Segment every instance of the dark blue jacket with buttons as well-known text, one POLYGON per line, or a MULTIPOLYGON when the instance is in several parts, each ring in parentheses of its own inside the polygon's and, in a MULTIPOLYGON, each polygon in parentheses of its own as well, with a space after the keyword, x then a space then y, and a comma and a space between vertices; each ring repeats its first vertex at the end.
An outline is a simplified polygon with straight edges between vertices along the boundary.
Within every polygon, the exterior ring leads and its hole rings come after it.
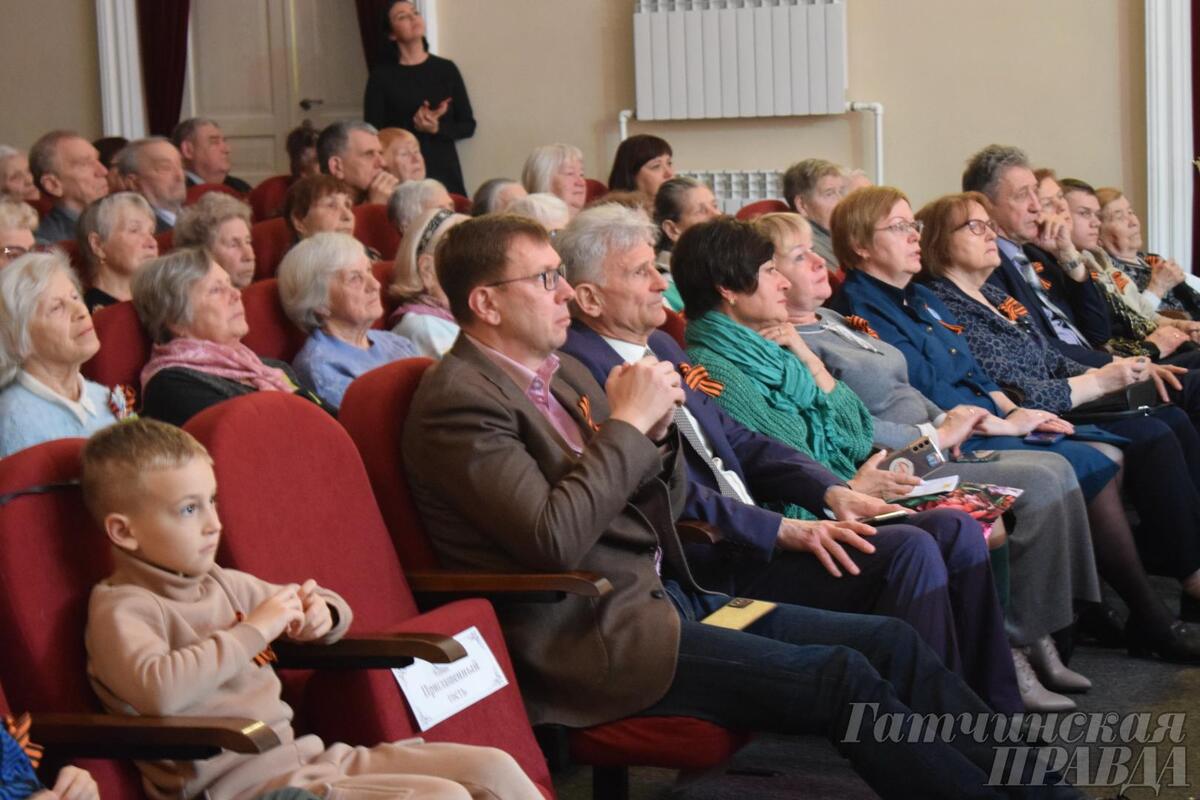
POLYGON ((845 282, 827 305, 846 316, 855 315, 864 318, 881 339, 900 349, 905 356, 910 384, 944 410, 960 404, 977 405, 997 414, 997 408, 988 393, 1001 390, 976 361, 964 336, 955 330, 957 322, 938 297, 922 285, 911 283, 902 290, 855 270, 847 270, 845 282))

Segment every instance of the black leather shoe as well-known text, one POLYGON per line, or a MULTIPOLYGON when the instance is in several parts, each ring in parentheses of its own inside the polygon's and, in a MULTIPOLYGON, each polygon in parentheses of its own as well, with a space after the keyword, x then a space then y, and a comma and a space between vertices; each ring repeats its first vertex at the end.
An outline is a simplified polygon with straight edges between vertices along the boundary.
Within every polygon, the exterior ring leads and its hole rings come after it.
POLYGON ((1130 655, 1136 657, 1148 657, 1153 654, 1165 661, 1186 664, 1200 664, 1200 626, 1180 621, 1173 622, 1163 634, 1151 634, 1147 626, 1131 618, 1126 628, 1126 638, 1130 655))
POLYGON ((1105 647, 1122 647, 1126 645, 1125 622, 1116 610, 1104 603, 1088 604, 1081 612, 1076 627, 1076 643, 1086 642, 1105 647))
POLYGON ((1181 593, 1180 598, 1180 620, 1185 622, 1196 623, 1200 623, 1200 600, 1186 593, 1181 593))

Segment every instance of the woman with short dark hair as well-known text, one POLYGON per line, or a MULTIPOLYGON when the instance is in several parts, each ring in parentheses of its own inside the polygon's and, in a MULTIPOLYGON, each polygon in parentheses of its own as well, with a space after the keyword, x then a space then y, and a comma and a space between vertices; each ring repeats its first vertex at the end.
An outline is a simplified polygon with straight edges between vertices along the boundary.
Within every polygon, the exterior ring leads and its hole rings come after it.
POLYGON ((636 191, 642 193, 647 210, 651 209, 660 186, 675 176, 672 148, 666 140, 649 134, 637 134, 626 139, 618 146, 608 181, 608 190, 613 191, 636 191))

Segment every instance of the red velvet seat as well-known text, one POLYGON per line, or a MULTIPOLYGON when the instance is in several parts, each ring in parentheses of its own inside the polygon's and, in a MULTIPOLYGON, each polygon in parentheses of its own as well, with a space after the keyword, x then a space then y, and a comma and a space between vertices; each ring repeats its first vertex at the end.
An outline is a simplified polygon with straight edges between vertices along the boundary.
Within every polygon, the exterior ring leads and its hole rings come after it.
POLYGON ((780 200, 769 199, 754 202, 742 207, 736 214, 736 219, 743 221, 749 221, 765 214, 779 212, 786 212, 790 210, 786 203, 780 200))
POLYGON ((39 220, 47 215, 54 208, 54 200, 51 196, 41 193, 37 200, 28 202, 35 210, 38 214, 39 220))
POLYGON ((585 203, 590 203, 596 199, 602 197, 607 194, 609 190, 607 185, 600 181, 590 178, 585 179, 587 187, 585 203))
POLYGON ((200 197, 210 192, 222 192, 244 202, 246 199, 245 195, 235 189, 224 184, 204 183, 191 185, 187 188, 186 197, 184 205, 191 205, 198 201, 200 197))
POLYGON ((332 418, 312 404, 291 395, 263 391, 216 405, 195 416, 185 427, 204 443, 214 458, 220 494, 223 531, 219 561, 269 580, 284 583, 310 578, 340 593, 354 609, 354 634, 423 631, 453 635, 474 625, 481 631, 508 678, 509 685, 424 732, 419 732, 391 673, 386 670, 321 671, 305 682, 302 675, 291 683, 300 716, 327 740, 369 744, 420 735, 431 741, 449 741, 501 747, 514 756, 547 797, 555 797, 545 761, 533 737, 495 614, 486 600, 460 600, 419 615, 398 557, 376 506, 362 462, 350 438, 332 418))
POLYGON ((379 252, 383 260, 394 259, 401 240, 401 235, 390 222, 387 215, 387 207, 381 204, 366 203, 353 207, 355 219, 354 236, 360 241, 379 252))
POLYGON ((663 324, 658 327, 672 337, 681 348, 686 348, 685 339, 686 320, 683 315, 667 308, 666 313, 666 318, 663 324))
POLYGON ((252 248, 256 259, 254 281, 275 277, 279 265, 285 255, 295 241, 294 237, 283 218, 279 217, 252 224, 251 229, 252 248))
POLYGON ((76 273, 85 286, 88 284, 88 272, 76 240, 72 239, 67 239, 54 243, 53 247, 62 250, 67 257, 72 267, 75 269, 76 273))
POLYGON ((249 331, 241 342, 260 356, 291 362, 306 340, 306 335, 292 323, 285 313, 279 296, 277 279, 273 278, 251 284, 241 292, 249 331))
MULTIPOLYGON (((349 432, 361 454, 380 510, 402 562, 407 569, 434 569, 440 565, 412 500, 400 456, 403 430, 413 396, 425 370, 435 362, 429 358, 413 358, 391 363, 364 374, 350 384, 339 410, 339 421, 349 432)), ((748 736, 698 719, 682 717, 632 717, 589 728, 569 731, 568 739, 572 755, 577 761, 599 768, 624 768, 632 765, 694 770, 707 769, 722 763, 747 742, 748 736)), ((609 774, 602 779, 606 782, 624 779, 609 774)))
POLYGON ((101 346, 96 355, 82 366, 84 377, 106 386, 124 385, 130 387, 140 397, 140 372, 149 359, 153 343, 142 326, 131 301, 123 301, 97 310, 93 316, 93 324, 101 346))
POLYGON ((470 198, 464 195, 453 193, 449 193, 454 205, 454 209, 456 213, 465 214, 469 215, 473 204, 470 198))
POLYGON ((158 247, 159 255, 163 255, 173 249, 173 230, 168 230, 154 236, 158 247))
POLYGON ((287 191, 292 182, 292 177, 288 175, 278 175, 263 180, 251 190, 248 196, 248 201, 252 211, 252 219, 257 222, 281 216, 287 191))
POLYGON ((394 261, 389 260, 373 261, 371 266, 373 275, 380 284, 381 297, 384 314, 374 327, 383 329, 390 328, 386 323, 391 314, 400 303, 391 296, 390 287, 394 272, 394 261))

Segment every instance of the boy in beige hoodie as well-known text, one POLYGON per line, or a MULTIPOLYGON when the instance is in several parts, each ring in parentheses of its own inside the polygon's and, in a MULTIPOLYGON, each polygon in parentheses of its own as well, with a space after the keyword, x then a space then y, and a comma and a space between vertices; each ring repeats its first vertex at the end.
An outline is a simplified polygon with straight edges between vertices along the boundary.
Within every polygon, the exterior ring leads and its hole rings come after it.
POLYGON ((343 637, 353 615, 342 597, 310 580, 281 587, 213 563, 222 527, 216 510, 216 482, 210 458, 203 446, 183 430, 149 419, 117 424, 95 434, 83 451, 83 489, 85 502, 114 545, 115 572, 92 590, 86 636, 89 676, 97 694, 111 713, 134 715, 240 716, 262 720, 278 734, 282 745, 257 756, 225 752, 206 760, 138 762, 148 794, 154 798, 192 798, 205 793, 210 800, 242 800, 285 786, 301 787, 330 800, 357 798, 494 798, 536 800, 542 795, 509 755, 497 749, 438 743, 389 743, 370 748, 325 744, 313 734, 296 738, 290 723, 293 711, 281 700, 281 685, 270 665, 270 642, 282 635, 294 641, 328 643, 343 637))

